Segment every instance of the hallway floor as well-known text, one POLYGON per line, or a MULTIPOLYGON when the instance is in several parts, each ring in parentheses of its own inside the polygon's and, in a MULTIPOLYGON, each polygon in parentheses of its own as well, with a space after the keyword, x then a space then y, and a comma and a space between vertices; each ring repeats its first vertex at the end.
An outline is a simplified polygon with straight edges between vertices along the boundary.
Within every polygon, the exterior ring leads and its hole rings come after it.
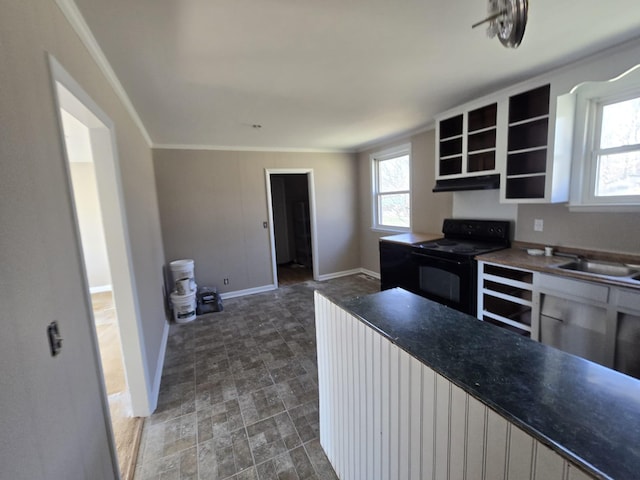
POLYGON ((379 281, 365 275, 356 275, 323 282, 307 281, 265 293, 231 299, 225 302, 223 312, 204 315, 185 325, 171 325, 157 411, 146 419, 135 476, 135 480, 218 480, 337 479, 319 443, 317 374, 313 293, 317 289, 335 298, 347 298, 379 291, 379 281))
POLYGON ((289 262, 289 263, 277 265, 278 284, 280 287, 287 286, 302 282, 313 280, 313 273, 311 267, 306 267, 303 265, 298 264, 294 262, 289 262))
POLYGON ((130 399, 128 394, 122 356, 120 337, 112 291, 97 293, 91 295, 99 347, 108 398, 109 406, 122 480, 128 480, 132 478, 143 424, 143 419, 139 417, 132 417, 130 399))

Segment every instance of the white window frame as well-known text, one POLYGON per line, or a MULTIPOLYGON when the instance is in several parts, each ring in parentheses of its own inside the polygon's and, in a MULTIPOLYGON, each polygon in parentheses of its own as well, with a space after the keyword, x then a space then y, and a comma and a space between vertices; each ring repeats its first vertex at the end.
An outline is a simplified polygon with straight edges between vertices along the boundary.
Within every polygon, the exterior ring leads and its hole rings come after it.
POLYGON ((612 81, 599 82, 584 84, 577 89, 576 118, 576 133, 575 137, 572 176, 570 210, 577 211, 609 212, 614 211, 640 211, 640 195, 626 196, 596 196, 595 192, 598 172, 598 155, 610 151, 615 154, 620 148, 598 150, 601 132, 602 110, 604 106, 630 99, 640 97, 640 64, 612 81))
POLYGON ((412 158, 411 153, 411 143, 407 143, 374 153, 370 155, 372 190, 371 204, 372 206, 372 225, 371 229, 375 231, 394 232, 411 232, 412 222, 412 193, 413 177, 411 173, 412 158), (385 196, 391 193, 400 194, 409 194, 409 227, 392 226, 379 223, 379 212, 380 198, 381 194, 378 187, 379 172, 378 168, 379 162, 402 156, 408 156, 409 166, 409 190, 403 190, 395 192, 384 192, 385 196))

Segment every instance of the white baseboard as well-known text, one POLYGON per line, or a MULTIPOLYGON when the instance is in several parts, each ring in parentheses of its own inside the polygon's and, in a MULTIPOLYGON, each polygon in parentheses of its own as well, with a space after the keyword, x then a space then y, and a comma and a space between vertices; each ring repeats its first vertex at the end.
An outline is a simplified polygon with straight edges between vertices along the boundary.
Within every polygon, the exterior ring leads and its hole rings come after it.
POLYGON ((358 268, 350 270, 344 271, 331 273, 323 275, 319 275, 317 279, 319 281, 324 281, 332 279, 337 278, 348 276, 356 274, 361 273, 361 268, 358 268))
POLYGON ((380 280, 381 276, 380 273, 376 272, 363 268, 362 269, 361 267, 360 272, 364 274, 380 280))
POLYGON ((112 285, 108 284, 110 285, 104 285, 100 286, 90 287, 90 294, 100 293, 103 292, 112 291, 112 285))
POLYGON ((170 326, 168 322, 165 321, 161 344, 157 362, 156 373, 152 387, 151 397, 149 400, 150 414, 154 412, 157 407, 161 382, 168 339, 168 335, 170 326))
MULTIPOLYGON (((238 297, 271 291, 278 288, 273 284, 258 287, 222 293, 219 295, 223 300, 238 297)), ((380 274, 363 268, 357 268, 351 270, 336 272, 319 276, 317 281, 323 281, 362 273, 377 279, 380 279, 380 274)))
POLYGON ((241 290, 222 293, 220 295, 221 299, 225 299, 249 295, 271 291, 278 288, 273 284, 270 285, 266 285, 259 287, 241 290))

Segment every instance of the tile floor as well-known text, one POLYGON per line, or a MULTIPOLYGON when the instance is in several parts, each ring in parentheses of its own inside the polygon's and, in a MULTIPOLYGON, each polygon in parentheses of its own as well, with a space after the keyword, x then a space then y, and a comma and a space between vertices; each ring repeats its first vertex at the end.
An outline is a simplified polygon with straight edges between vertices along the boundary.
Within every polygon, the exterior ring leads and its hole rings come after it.
POLYGON ((379 281, 362 274, 322 282, 307 281, 270 292, 226 300, 223 312, 205 315, 188 324, 171 325, 157 411, 146 420, 135 476, 135 480, 206 480, 337 479, 320 445, 318 437, 318 401, 313 292, 316 288, 337 299, 377 292, 379 281))

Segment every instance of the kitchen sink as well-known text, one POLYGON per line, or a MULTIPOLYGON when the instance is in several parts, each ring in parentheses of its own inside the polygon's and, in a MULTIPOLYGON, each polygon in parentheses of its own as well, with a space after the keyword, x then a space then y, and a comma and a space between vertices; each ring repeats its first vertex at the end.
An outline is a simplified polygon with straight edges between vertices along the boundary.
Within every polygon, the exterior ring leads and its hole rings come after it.
POLYGON ((564 264, 558 265, 558 269, 577 271, 585 273, 614 277, 630 277, 635 280, 640 280, 640 270, 637 269, 625 264, 584 259, 580 259, 564 264))

